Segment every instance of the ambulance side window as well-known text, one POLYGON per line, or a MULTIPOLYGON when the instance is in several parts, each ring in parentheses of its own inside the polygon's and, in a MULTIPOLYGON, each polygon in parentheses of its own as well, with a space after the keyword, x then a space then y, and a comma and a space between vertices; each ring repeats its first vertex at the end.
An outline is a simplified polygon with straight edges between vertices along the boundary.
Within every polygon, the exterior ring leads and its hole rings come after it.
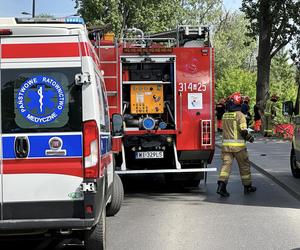
POLYGON ((97 72, 95 72, 97 87, 98 95, 99 99, 100 115, 100 130, 103 132, 109 132, 110 124, 109 122, 108 107, 109 109, 106 97, 104 93, 102 80, 101 79, 97 72))
POLYGON ((59 131, 63 132, 68 131, 82 131, 82 95, 81 88, 75 84, 75 75, 80 72, 80 68, 49 68, 29 69, 23 68, 21 69, 6 69, 2 71, 1 88, 2 129, 4 133, 42 132, 59 131))

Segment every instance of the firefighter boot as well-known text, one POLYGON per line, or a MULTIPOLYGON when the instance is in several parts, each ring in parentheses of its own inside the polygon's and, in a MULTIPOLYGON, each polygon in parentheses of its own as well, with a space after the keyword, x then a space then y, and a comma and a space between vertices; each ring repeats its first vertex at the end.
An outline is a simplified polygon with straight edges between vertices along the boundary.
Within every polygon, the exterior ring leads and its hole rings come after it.
POLYGON ((245 184, 244 189, 244 194, 248 194, 256 191, 258 189, 256 187, 251 185, 247 185, 247 187, 245 184))
POLYGON ((219 194, 223 197, 229 197, 230 194, 227 192, 226 187, 226 183, 222 181, 218 181, 218 185, 217 192, 219 194))

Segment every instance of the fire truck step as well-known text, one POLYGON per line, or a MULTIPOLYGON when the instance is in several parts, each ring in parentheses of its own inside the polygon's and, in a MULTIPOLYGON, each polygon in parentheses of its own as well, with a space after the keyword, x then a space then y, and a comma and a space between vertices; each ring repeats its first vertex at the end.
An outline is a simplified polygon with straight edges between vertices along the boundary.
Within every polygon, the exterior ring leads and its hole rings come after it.
POLYGON ((213 172, 218 170, 215 168, 193 168, 191 169, 158 169, 148 170, 150 169, 142 170, 124 170, 116 171, 117 174, 144 174, 163 173, 188 173, 207 172, 213 172))

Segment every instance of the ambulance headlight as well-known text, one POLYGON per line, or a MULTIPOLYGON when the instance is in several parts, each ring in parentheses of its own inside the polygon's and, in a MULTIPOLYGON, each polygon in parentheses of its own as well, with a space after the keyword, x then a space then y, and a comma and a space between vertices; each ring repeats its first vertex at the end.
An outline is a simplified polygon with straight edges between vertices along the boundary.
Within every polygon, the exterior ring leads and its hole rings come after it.
POLYGON ((155 125, 155 121, 154 119, 150 117, 147 117, 143 119, 142 123, 142 127, 146 130, 150 130, 154 129, 155 125))

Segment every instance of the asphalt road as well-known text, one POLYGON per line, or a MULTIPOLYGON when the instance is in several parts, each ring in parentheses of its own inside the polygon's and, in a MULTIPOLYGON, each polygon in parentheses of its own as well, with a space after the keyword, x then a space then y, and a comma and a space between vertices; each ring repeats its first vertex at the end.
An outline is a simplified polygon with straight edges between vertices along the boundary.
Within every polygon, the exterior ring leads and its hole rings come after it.
MULTIPOLYGON (((228 187, 231 196, 225 199, 218 196, 215 192, 218 173, 209 173, 207 186, 202 183, 198 189, 171 188, 165 184, 163 177, 159 175, 132 176, 124 178, 125 198, 123 206, 118 214, 114 217, 107 218, 107 250, 157 250, 230 249, 300 249, 300 202, 274 181, 252 168, 253 182, 259 190, 254 194, 244 196, 237 168, 235 163, 228 187)), ((300 181, 292 178, 290 174, 285 150, 289 151, 289 143, 275 144, 271 141, 267 146, 265 141, 257 141, 257 145, 249 145, 250 159, 278 177, 285 176, 282 180, 295 189, 300 181)), ((35 249, 36 245, 28 240, 17 244, 15 249, 13 240, 6 249, 0 242, 0 250, 23 249, 35 249)), ((212 165, 219 168, 221 164, 219 148, 217 149, 212 165)), ((57 246, 58 242, 54 242, 48 249, 65 249, 57 246)), ((66 249, 82 249, 82 247, 70 247, 66 249)))
MULTIPOLYGON (((300 249, 300 202, 271 180, 253 169, 253 182, 258 188, 257 193, 246 196, 242 193, 242 188, 237 169, 237 165, 235 164, 228 188, 231 195, 228 199, 221 198, 215 193, 217 177, 217 173, 210 173, 208 177, 208 184, 192 190, 184 189, 173 190, 166 186, 161 176, 140 176, 136 178, 124 178, 126 197, 122 208, 118 215, 112 218, 108 218, 108 235, 107 246, 109 250, 125 249, 136 250, 161 249, 165 250, 190 249, 300 249)), ((214 166, 220 167, 220 152, 218 148, 213 162, 214 166)))
POLYGON ((300 199, 300 179, 297 179, 292 176, 290 166, 290 162, 291 142, 289 141, 282 140, 271 138, 257 137, 254 144, 248 144, 248 151, 250 155, 250 160, 257 166, 262 170, 267 172, 285 187, 291 194, 300 199))

